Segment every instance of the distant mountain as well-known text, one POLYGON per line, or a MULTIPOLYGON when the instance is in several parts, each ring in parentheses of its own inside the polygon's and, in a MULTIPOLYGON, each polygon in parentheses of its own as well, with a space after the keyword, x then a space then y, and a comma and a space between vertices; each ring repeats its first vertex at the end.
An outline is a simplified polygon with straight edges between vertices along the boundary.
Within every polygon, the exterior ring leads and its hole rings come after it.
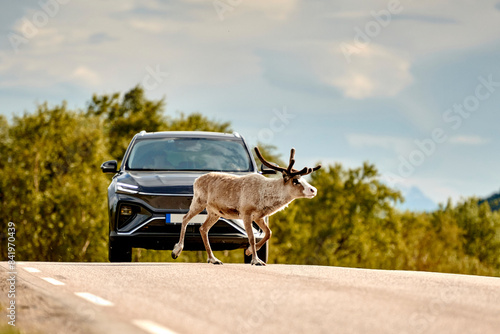
POLYGON ((405 202, 398 205, 398 209, 404 210, 417 211, 432 211, 437 209, 438 205, 428 197, 416 186, 411 187, 406 189, 399 189, 402 193, 403 197, 405 198, 405 202))
POLYGON ((483 202, 488 202, 490 207, 493 210, 491 211, 496 211, 500 210, 500 192, 495 194, 494 194, 489 197, 485 199, 480 200, 479 203, 480 204, 485 203, 483 202))

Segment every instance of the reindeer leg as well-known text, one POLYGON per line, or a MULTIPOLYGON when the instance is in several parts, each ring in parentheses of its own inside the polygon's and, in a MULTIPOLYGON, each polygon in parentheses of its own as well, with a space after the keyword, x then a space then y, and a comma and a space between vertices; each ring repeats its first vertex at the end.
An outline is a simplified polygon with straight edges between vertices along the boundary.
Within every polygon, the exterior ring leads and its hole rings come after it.
MULTIPOLYGON (((256 224, 263 230, 265 234, 263 239, 255 245, 257 251, 259 250, 272 235, 272 232, 267 224, 263 218, 262 218, 255 220, 256 224)), ((250 256, 252 253, 250 247, 245 251, 246 256, 250 256)))
POLYGON ((213 213, 209 212, 207 218, 200 228, 200 233, 202 237, 206 250, 208 257, 207 263, 217 264, 221 264, 222 265, 223 263, 215 257, 211 249, 208 237, 208 233, 211 227, 217 222, 220 217, 213 213))
POLYGON ((198 203, 201 201, 193 201, 193 203, 190 208, 189 212, 183 217, 183 220, 180 233, 180 237, 179 242, 175 245, 173 250, 171 254, 172 258, 175 259, 179 256, 183 249, 184 245, 184 240, 187 226, 189 222, 193 217, 197 215, 202 211, 203 211, 204 207, 201 203, 198 203))
POLYGON ((255 237, 253 233, 252 226, 252 220, 251 215, 245 215, 243 221, 244 219, 244 223, 245 229, 247 233, 249 241, 249 246, 247 250, 247 255, 252 255, 251 265, 264 266, 265 266, 265 263, 258 258, 256 246, 255 241, 255 237))

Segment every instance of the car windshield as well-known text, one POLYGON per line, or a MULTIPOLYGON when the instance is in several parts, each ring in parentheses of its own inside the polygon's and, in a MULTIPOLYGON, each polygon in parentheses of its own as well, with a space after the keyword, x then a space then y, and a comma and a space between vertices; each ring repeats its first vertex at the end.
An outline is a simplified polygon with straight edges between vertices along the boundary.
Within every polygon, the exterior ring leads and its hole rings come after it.
POLYGON ((225 140, 218 140, 202 138, 158 138, 154 139, 138 139, 135 143, 130 153, 125 167, 130 170, 176 171, 212 171, 235 172, 251 171, 252 167, 249 155, 246 150, 241 141, 225 140))

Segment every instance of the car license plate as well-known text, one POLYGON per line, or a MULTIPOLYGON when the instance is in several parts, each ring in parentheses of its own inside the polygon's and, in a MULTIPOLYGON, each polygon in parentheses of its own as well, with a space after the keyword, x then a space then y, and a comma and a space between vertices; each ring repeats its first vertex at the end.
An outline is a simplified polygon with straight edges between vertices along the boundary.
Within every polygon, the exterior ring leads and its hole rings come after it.
MULTIPOLYGON (((168 213, 165 216, 165 220, 166 224, 181 224, 184 216, 184 214, 180 214, 168 213)), ((199 214, 191 219, 189 223, 202 224, 206 219, 207 215, 205 214, 199 214)))

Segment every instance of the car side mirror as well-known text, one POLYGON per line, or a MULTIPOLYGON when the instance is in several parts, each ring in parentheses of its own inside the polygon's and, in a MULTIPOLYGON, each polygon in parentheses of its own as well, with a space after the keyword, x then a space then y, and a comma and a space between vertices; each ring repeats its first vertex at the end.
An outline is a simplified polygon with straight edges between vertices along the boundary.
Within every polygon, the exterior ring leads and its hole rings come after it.
POLYGON ((278 172, 275 170, 270 168, 265 166, 266 165, 261 164, 261 173, 264 175, 276 174, 278 172))
POLYGON ((107 161, 102 164, 101 167, 100 167, 103 173, 117 173, 117 161, 115 160, 110 160, 112 161, 107 161))

